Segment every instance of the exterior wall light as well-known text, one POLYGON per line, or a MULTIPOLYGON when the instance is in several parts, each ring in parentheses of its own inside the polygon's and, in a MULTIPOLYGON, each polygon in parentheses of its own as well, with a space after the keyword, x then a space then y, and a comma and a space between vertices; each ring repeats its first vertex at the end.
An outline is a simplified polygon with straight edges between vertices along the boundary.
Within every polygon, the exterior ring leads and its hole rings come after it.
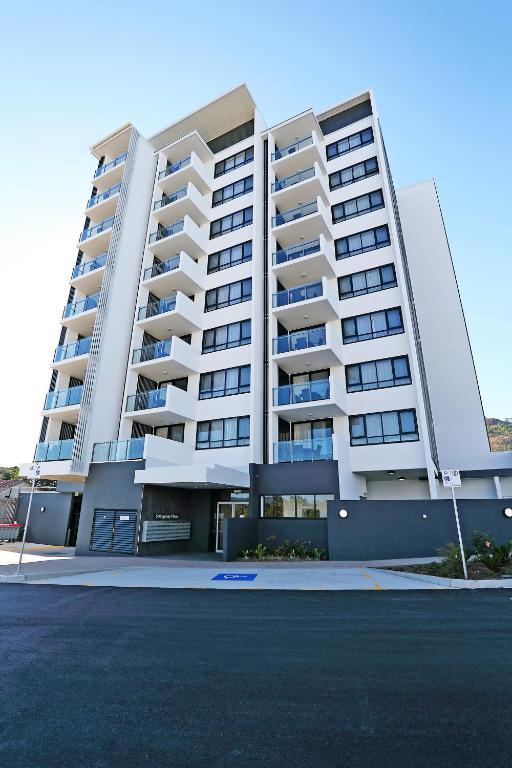
POLYGON ((348 516, 348 511, 345 509, 340 509, 339 512, 339 517, 342 519, 346 519, 348 516))
POLYGON ((46 510, 45 506, 41 506, 40 510, 41 512, 45 512, 46 510))
POLYGON ((512 518, 512 508, 508 507, 503 510, 505 517, 510 518, 508 519, 512 518))

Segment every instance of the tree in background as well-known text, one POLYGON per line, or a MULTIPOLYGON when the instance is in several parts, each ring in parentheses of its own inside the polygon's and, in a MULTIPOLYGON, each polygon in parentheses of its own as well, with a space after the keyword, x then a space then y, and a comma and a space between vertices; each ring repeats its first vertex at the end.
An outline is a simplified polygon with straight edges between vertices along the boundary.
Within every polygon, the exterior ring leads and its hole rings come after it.
POLYGON ((6 480, 17 479, 19 476, 19 467, 14 466, 12 467, 0 467, 0 480, 6 480))

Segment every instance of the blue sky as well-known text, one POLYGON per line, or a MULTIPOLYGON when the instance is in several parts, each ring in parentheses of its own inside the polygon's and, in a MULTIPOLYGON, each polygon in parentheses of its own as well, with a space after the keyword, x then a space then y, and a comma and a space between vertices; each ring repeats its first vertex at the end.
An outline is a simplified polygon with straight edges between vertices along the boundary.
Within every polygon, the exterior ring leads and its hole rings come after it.
POLYGON ((469 3, 449 0, 424 3, 398 0, 315 2, 289 1, 164 3, 110 2, 67 3, 50 1, 2 4, 0 23, 0 59, 3 107, 0 134, 3 192, 0 213, 0 341, 2 353, 0 384, 0 464, 30 460, 40 427, 39 414, 50 377, 49 363, 59 335, 59 310, 65 302, 94 161, 87 147, 127 120, 147 136, 240 82, 245 80, 269 126, 310 106, 319 111, 370 86, 375 91, 396 187, 433 177, 437 183, 464 306, 486 413, 498 417, 511 416, 510 383, 512 376, 511 332, 510 141, 512 59, 510 53, 512 6, 506 2, 469 3), (9 408, 14 397, 23 408, 9 408))

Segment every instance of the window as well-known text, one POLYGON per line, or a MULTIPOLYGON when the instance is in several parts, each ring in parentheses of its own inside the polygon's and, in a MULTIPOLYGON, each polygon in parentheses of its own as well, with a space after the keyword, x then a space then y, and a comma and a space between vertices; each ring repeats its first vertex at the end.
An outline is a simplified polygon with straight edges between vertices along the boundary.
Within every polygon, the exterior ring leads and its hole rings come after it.
POLYGON ((335 158, 367 145, 374 141, 373 129, 370 127, 326 146, 326 150, 327 160, 331 160, 335 158))
POLYGON ((251 300, 252 296, 252 278, 234 282, 214 289, 207 290, 205 296, 205 312, 211 311, 236 304, 251 300))
POLYGON ((199 388, 199 400, 247 393, 250 391, 250 365, 247 365, 201 374, 199 388))
POLYGON ((343 277, 338 278, 339 297, 341 300, 383 290, 397 286, 395 269, 393 264, 389 264, 384 266, 351 274, 343 277))
POLYGON ((209 274, 252 260, 252 241, 247 241, 240 244, 209 255, 207 272, 209 274))
POLYGON ((362 162, 352 165, 329 175, 330 190, 334 190, 349 185, 365 178, 371 177, 379 172, 377 158, 374 157, 362 162))
POLYGON ((401 309, 399 307, 390 309, 378 311, 345 319, 342 320, 343 343, 345 344, 388 336, 403 333, 404 331, 401 309))
POLYGON ((406 385, 411 384, 411 375, 407 356, 400 356, 345 366, 346 382, 346 388, 349 393, 406 385))
POLYGON ((252 224, 253 218, 253 210, 251 206, 242 210, 219 219, 212 222, 210 226, 210 239, 213 239, 227 233, 252 224))
POLYGON ((351 446, 415 441, 419 440, 415 409, 391 411, 354 416, 349 416, 351 446))
POLYGON ((173 440, 179 442, 184 442, 184 424, 172 424, 174 425, 155 427, 154 432, 155 436, 161 437, 167 439, 173 440))
POLYGON ((262 497, 263 502, 262 507, 261 516, 267 518, 288 518, 311 519, 325 519, 327 516, 327 502, 335 499, 334 494, 312 494, 310 495, 271 495, 262 497))
POLYGON ((214 191, 212 195, 212 207, 222 204, 252 191, 253 187, 253 177, 252 175, 214 191))
POLYGON ((223 160, 216 162, 214 172, 214 177, 216 178, 248 163, 253 161, 254 157, 254 148, 253 146, 228 157, 223 160))
POLYGON ((208 449, 234 447, 245 446, 249 445, 250 429, 250 416, 239 417, 220 419, 210 421, 198 422, 197 426, 196 449, 208 449))
POLYGON ((359 196, 338 204, 331 207, 332 213, 332 222, 334 224, 383 208, 384 204, 382 190, 377 190, 368 194, 359 196))
POLYGON ((211 352, 224 350, 230 348, 246 345, 251 343, 251 319, 229 324, 206 330, 203 332, 202 347, 202 353, 206 354, 211 352))
POLYGON ((390 245, 390 239, 388 225, 383 225, 378 227, 370 229, 336 240, 335 244, 336 258, 339 259, 351 257, 356 255, 362 253, 390 245))

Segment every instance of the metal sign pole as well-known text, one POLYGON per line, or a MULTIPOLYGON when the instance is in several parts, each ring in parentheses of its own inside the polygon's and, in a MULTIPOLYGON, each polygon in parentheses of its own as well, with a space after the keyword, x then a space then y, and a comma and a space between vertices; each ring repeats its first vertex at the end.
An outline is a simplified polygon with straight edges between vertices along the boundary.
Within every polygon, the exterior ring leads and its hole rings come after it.
POLYGON ((23 557, 27 533, 29 522, 32 503, 35 484, 36 480, 39 475, 40 471, 39 466, 35 467, 33 476, 28 508, 27 513, 22 540, 22 544, 19 559, 18 566, 16 574, 18 575, 21 574, 22 559, 23 557))
POLYGON ((467 568, 460 527, 458 511, 455 494, 454 486, 451 485, 452 498, 453 502, 455 516, 458 536, 463 568, 464 576, 465 579, 468 579, 467 568))

